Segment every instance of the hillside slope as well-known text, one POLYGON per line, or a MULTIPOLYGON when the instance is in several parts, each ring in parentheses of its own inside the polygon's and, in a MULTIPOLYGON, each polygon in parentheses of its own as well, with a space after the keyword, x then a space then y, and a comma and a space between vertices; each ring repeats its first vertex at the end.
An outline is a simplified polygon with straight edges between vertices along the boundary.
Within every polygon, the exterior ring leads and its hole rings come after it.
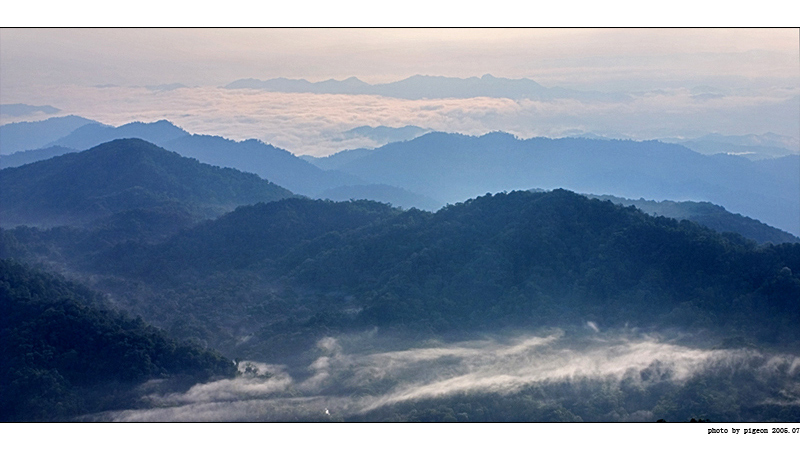
POLYGON ((193 381, 203 381, 214 376, 233 376, 237 370, 232 362, 216 353, 171 340, 161 331, 145 324, 140 318, 134 319, 108 308, 99 294, 55 276, 37 271, 7 260, 0 261, 0 421, 36 421, 69 420, 80 414, 116 407, 129 407, 136 397, 135 386, 152 378, 188 377, 193 381))
POLYGON ((189 135, 186 131, 165 120, 161 120, 153 123, 133 122, 116 127, 95 123, 80 127, 68 135, 52 142, 48 145, 72 148, 78 150, 85 150, 110 141, 120 139, 138 138, 152 143, 161 146, 172 140, 189 135))
POLYGON ((549 189, 562 188, 601 195, 606 194, 622 197, 680 201, 686 200, 710 202, 800 236, 800 172, 794 172, 766 161, 753 162, 743 158, 723 155, 705 156, 675 144, 609 140, 532 138, 523 140, 504 133, 492 133, 477 137, 434 132, 424 135, 411 141, 389 144, 343 165, 338 169, 373 183, 389 184, 447 203, 454 203, 486 193, 536 188, 549 189))
POLYGON ((287 151, 254 139, 238 142, 217 136, 191 135, 168 142, 164 147, 184 156, 194 158, 202 162, 223 167, 229 167, 256 174, 296 193, 313 197, 325 190, 340 186, 365 184, 358 178, 345 173, 334 171, 325 171, 287 151))
POLYGON ((214 217, 239 205, 275 200, 292 196, 291 192, 251 174, 210 166, 165 150, 138 139, 112 141, 83 152, 69 154, 15 168, 0 170, 0 208, 2 212, 2 226, 30 225, 47 226, 83 224, 126 211, 159 208, 171 208, 184 209, 197 218, 214 217))
POLYGON ((606 195, 598 196, 587 194, 588 197, 603 200, 608 200, 614 203, 626 206, 633 206, 649 214, 667 217, 679 220, 689 220, 708 227, 719 232, 731 232, 740 234, 761 244, 768 243, 778 244, 785 243, 800 243, 800 238, 745 216, 728 212, 725 208, 706 202, 675 202, 666 200, 658 202, 644 199, 634 200, 606 195))
POLYGON ((21 151, 37 149, 47 145, 52 142, 66 136, 81 127, 92 124, 99 125, 98 122, 78 116, 71 115, 62 117, 56 117, 41 121, 33 122, 16 122, 0 126, 0 155, 6 155, 21 151))

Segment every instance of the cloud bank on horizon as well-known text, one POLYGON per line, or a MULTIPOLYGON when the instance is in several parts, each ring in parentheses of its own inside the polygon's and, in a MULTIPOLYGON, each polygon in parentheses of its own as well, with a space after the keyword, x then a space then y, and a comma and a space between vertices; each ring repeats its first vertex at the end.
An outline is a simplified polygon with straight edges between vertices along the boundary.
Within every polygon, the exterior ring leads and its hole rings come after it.
MULTIPOLYGON (((623 138, 697 137, 710 133, 733 135, 775 133, 800 139, 800 52, 797 30, 773 29, 656 30, 566 29, 337 30, 333 29, 192 30, 170 29, 4 29, 0 31, 0 104, 53 105, 62 115, 75 114, 112 125, 167 119, 193 133, 215 134, 235 139, 256 138, 299 154, 320 156, 351 148, 376 146, 375 141, 342 133, 357 126, 417 126, 441 131, 478 134, 499 130, 525 137, 590 133, 623 138), (355 76, 369 84, 392 83, 418 74, 465 78, 487 74, 508 79, 530 79, 547 87, 618 94, 625 99, 533 98, 482 97, 409 99, 377 95, 322 94, 221 88, 244 77, 265 80, 281 77, 319 81, 355 76)), ((27 116, 0 116, 0 124, 50 117, 40 112, 27 116)))
MULTIPOLYGON (((90 87, 71 86, 36 89, 23 95, 31 102, 56 105, 63 110, 61 115, 74 114, 115 126, 135 121, 149 122, 166 119, 192 133, 218 135, 237 140, 255 138, 298 154, 324 156, 346 149, 375 146, 380 143, 344 132, 360 126, 379 126, 400 127, 411 125, 442 131, 478 135, 493 131, 506 131, 523 138, 538 136, 556 137, 593 133, 610 137, 643 140, 670 137, 697 137, 713 132, 728 135, 759 134, 770 132, 797 138, 800 119, 800 88, 783 92, 759 92, 700 99, 688 89, 642 93, 625 102, 585 102, 573 99, 536 100, 482 97, 411 100, 370 95, 323 94, 272 92, 248 89, 235 90, 216 87, 181 88, 168 91, 155 91, 142 87, 90 87)), ((41 115, 8 119, 4 123, 46 118, 41 115)))

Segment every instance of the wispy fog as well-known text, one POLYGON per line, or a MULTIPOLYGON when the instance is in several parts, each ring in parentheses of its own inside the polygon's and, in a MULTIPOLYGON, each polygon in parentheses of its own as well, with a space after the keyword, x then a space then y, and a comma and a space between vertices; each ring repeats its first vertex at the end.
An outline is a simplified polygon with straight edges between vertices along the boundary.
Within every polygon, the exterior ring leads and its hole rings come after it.
MULTIPOLYGON (((494 395, 509 396, 537 386, 544 399, 564 394, 564 386, 585 386, 595 382, 600 389, 619 388, 623 383, 629 389, 647 390, 658 384, 679 387, 697 377, 724 373, 729 377, 741 374, 771 384, 772 393, 755 395, 746 401, 756 404, 798 404, 800 400, 800 358, 787 354, 767 354, 751 349, 699 349, 672 342, 658 336, 629 333, 577 332, 578 336, 570 336, 558 329, 543 334, 512 337, 494 337, 453 343, 429 342, 425 345, 390 351, 375 350, 371 334, 322 338, 314 350, 316 357, 307 367, 295 368, 240 361, 240 372, 247 372, 234 379, 195 385, 185 393, 164 395, 151 394, 143 396, 150 408, 106 413, 86 418, 92 420, 137 421, 299 421, 354 420, 387 407, 460 395, 494 395)), ((617 420, 655 420, 650 411, 639 410, 617 420)))
MULTIPOLYGON (((775 133, 798 138, 800 89, 796 86, 724 90, 710 94, 691 89, 679 88, 632 93, 632 99, 618 102, 559 99, 551 101, 515 100, 502 98, 438 99, 409 100, 369 95, 345 95, 265 92, 257 90, 210 87, 177 88, 165 91, 156 91, 142 87, 93 87, 60 86, 20 89, 5 95, 3 101, 53 105, 62 110, 61 114, 75 114, 116 126, 137 120, 148 121, 167 119, 193 133, 220 135, 233 139, 256 138, 299 154, 326 155, 345 149, 376 146, 376 142, 364 137, 345 135, 345 131, 358 126, 385 126, 398 127, 413 125, 436 130, 477 135, 498 130, 510 132, 524 138, 536 136, 559 137, 590 132, 612 137, 642 140, 666 137, 696 137, 712 132, 731 135, 775 133)), ((38 116, 29 118, 4 118, 4 122, 43 119, 38 116)))

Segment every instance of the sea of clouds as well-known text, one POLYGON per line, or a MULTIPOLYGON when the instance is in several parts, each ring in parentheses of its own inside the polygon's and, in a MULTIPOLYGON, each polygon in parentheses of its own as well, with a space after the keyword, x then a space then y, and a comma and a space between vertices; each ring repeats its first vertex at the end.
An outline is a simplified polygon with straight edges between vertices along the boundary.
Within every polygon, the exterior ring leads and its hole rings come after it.
MULTIPOLYGON (((711 95, 698 95, 696 90, 679 88, 633 93, 630 99, 616 102, 563 99, 544 101, 501 98, 435 99, 410 100, 370 95, 347 95, 269 92, 249 89, 227 89, 207 86, 159 90, 137 87, 40 86, 14 91, 14 97, 3 101, 54 106, 62 110, 58 115, 74 114, 116 126, 135 121, 147 122, 166 119, 192 133, 219 135, 236 140, 255 138, 299 154, 322 156, 346 149, 375 146, 381 144, 362 137, 347 137, 342 133, 359 125, 399 127, 413 125, 441 131, 478 135, 493 131, 506 131, 523 138, 538 136, 558 137, 589 132, 612 137, 642 140, 663 137, 695 137, 712 132, 734 135, 771 132, 797 137, 800 118, 800 87, 731 90, 711 95)), ((32 117, 2 117, 2 123, 47 118, 40 114, 32 117)))

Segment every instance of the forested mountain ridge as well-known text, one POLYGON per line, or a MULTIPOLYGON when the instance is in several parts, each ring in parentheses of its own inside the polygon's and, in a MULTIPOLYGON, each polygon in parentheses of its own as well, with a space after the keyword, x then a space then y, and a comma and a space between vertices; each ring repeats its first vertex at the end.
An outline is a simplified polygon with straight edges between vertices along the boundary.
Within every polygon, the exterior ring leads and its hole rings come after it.
POLYGON ((372 184, 368 185, 354 185, 342 186, 326 190, 317 195, 318 198, 327 199, 335 201, 362 200, 370 200, 393 205, 391 206, 407 209, 416 208, 428 211, 435 211, 441 208, 443 204, 426 196, 413 193, 404 189, 384 184, 372 184))
POLYGON ((2 158, 2 167, 13 167, 67 153, 89 149, 113 140, 138 138, 202 163, 254 173, 296 193, 311 196, 328 189, 348 185, 364 185, 363 181, 351 175, 335 171, 326 171, 284 150, 251 138, 240 142, 217 136, 191 134, 164 119, 153 123, 134 122, 116 127, 94 123, 79 128, 59 139, 49 143, 48 147, 19 152, 2 158))
POLYGON ((172 340, 161 331, 147 325, 139 318, 134 319, 110 309, 100 294, 55 276, 37 271, 11 261, 0 258, 0 421, 37 421, 72 420, 77 415, 110 408, 131 407, 136 401, 135 386, 152 378, 188 377, 195 382, 218 376, 231 377, 237 372, 234 363, 216 353, 172 340))
POLYGON ((796 200, 800 189, 800 175, 792 171, 800 157, 788 157, 779 164, 769 160, 753 162, 744 158, 722 155, 708 156, 699 154, 679 145, 650 141, 645 142, 567 138, 557 139, 540 138, 518 139, 509 134, 497 132, 477 137, 434 132, 406 142, 393 143, 365 153, 360 157, 341 165, 337 168, 372 183, 390 184, 447 203, 454 203, 486 193, 536 188, 547 189, 562 188, 599 195, 606 194, 630 198, 708 201, 792 233, 800 234, 800 204, 796 200))
MULTIPOLYGON (((518 139, 506 133, 497 132, 477 137, 434 132, 409 141, 390 144, 374 150, 348 150, 323 158, 301 158, 287 151, 253 139, 239 142, 216 136, 192 135, 165 120, 152 123, 133 123, 117 127, 94 124, 79 129, 59 142, 83 148, 109 139, 136 137, 151 141, 167 149, 202 162, 254 173, 296 193, 313 197, 340 200, 352 198, 390 202, 397 206, 435 210, 441 205, 458 202, 489 192, 537 188, 564 188, 598 195, 609 194, 621 197, 679 201, 707 201, 800 236, 800 207, 794 194, 800 190, 800 156, 794 155, 772 160, 749 161, 743 158, 725 155, 701 155, 679 145, 652 141, 644 142, 574 138, 550 139, 544 138, 518 139)), ((53 147, 3 156, 0 166, 13 166, 69 152, 66 147, 53 147)))
POLYGON ((153 323, 171 331, 176 337, 201 339, 216 348, 238 355, 248 355, 247 351, 238 349, 238 341, 247 333, 291 317, 298 321, 330 306, 309 301, 306 296, 286 292, 275 264, 298 248, 334 241, 350 230, 386 220, 402 212, 385 204, 367 201, 339 202, 291 198, 285 200, 240 207, 217 220, 209 221, 177 233, 158 244, 120 239, 109 243, 98 237, 99 232, 89 232, 65 227, 42 230, 26 227, 0 231, 0 256, 41 263, 56 270, 66 270, 70 275, 92 280, 92 286, 113 296, 117 306, 141 315, 153 323))
POLYGON ((101 258, 96 270, 102 270, 101 265, 112 264, 105 267, 126 267, 121 269, 123 273, 131 270, 148 279, 156 280, 171 274, 177 276, 187 270, 203 273, 245 268, 280 259, 298 246, 327 235, 336 235, 368 225, 381 222, 400 213, 388 205, 369 201, 336 202, 298 198, 240 207, 216 220, 207 222, 177 234, 161 244, 146 247, 135 259, 125 255, 109 254, 101 258))
POLYGON ((751 218, 729 212, 722 207, 708 202, 693 202, 689 201, 677 202, 666 200, 660 202, 642 199, 636 200, 606 195, 599 196, 586 194, 588 197, 611 201, 626 206, 633 206, 649 214, 662 216, 680 220, 689 220, 720 232, 731 232, 740 234, 761 244, 768 243, 778 244, 785 243, 800 243, 800 238, 751 218))
POLYGON ((791 321, 800 319, 800 280, 796 274, 800 267, 800 244, 757 247, 735 234, 722 235, 692 223, 653 217, 606 202, 593 201, 565 190, 538 194, 523 192, 489 195, 445 208, 433 215, 410 211, 381 226, 364 229, 359 236, 307 258, 291 271, 298 282, 322 290, 346 291, 363 301, 362 321, 386 325, 410 324, 437 329, 506 324, 540 324, 588 320, 617 325, 628 323, 691 326, 713 325, 747 329, 757 323, 761 332, 774 331, 773 339, 800 339, 791 321))
POLYGON ((125 139, 106 143, 83 152, 66 154, 51 159, 0 171, 0 206, 2 210, 3 227, 12 227, 19 224, 45 226, 87 224, 125 211, 162 209, 179 210, 199 219, 214 217, 239 205, 288 198, 292 193, 255 175, 208 165, 165 150, 139 139, 125 139))
MULTIPOLYGON (((795 324, 800 318, 800 244, 760 245, 732 233, 721 234, 691 222, 650 216, 639 211, 560 190, 540 193, 516 192, 484 196, 431 213, 417 210, 400 211, 372 202, 340 203, 295 199, 242 207, 214 221, 186 230, 157 245, 124 244, 86 256, 78 269, 95 277, 99 284, 143 316, 171 330, 190 317, 198 334, 208 340, 223 323, 240 323, 240 334, 260 336, 236 351, 266 352, 263 343, 280 335, 317 336, 320 330, 349 330, 377 326, 433 332, 579 324, 590 321, 606 326, 679 327, 689 329, 713 329, 772 343, 791 343, 800 339, 795 324)), ((3 238, 35 254, 43 236, 23 230, 6 231, 3 238)), ((228 324, 229 342, 243 338, 228 324)))

